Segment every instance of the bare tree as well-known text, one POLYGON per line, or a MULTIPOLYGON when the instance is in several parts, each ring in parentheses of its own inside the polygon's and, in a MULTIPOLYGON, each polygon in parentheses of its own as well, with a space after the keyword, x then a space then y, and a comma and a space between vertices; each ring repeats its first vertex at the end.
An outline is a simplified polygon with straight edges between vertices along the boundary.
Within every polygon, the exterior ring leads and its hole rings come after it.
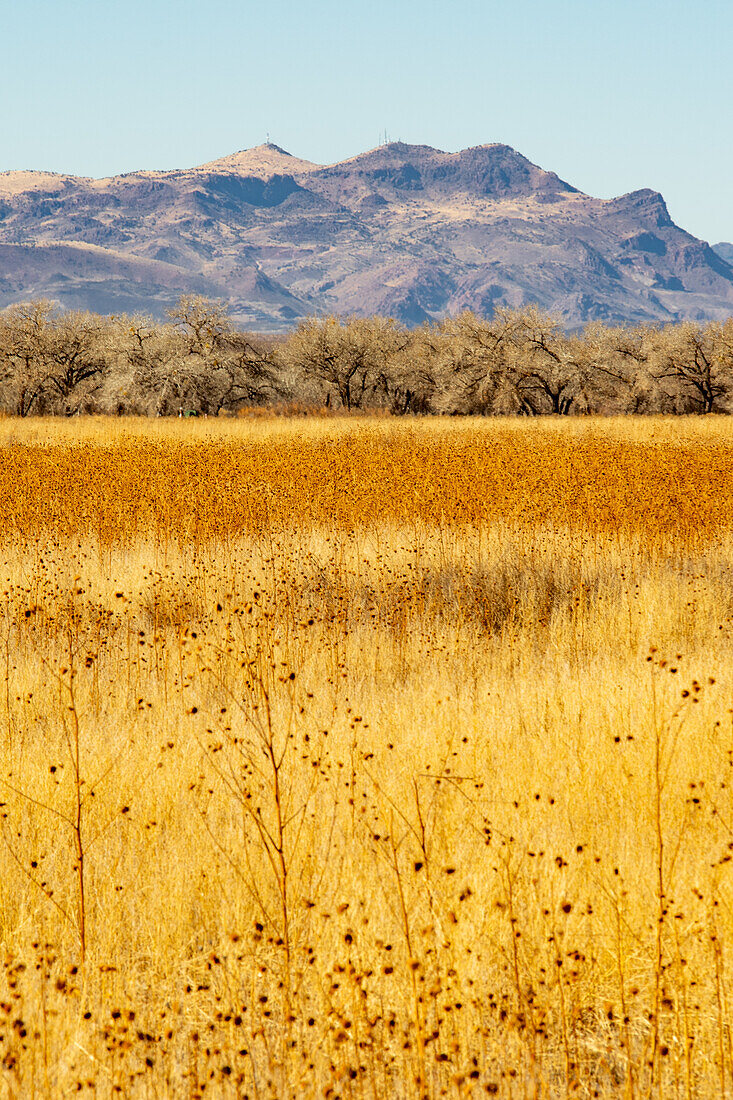
POLYGON ((170 313, 172 324, 164 326, 155 325, 147 318, 131 318, 124 327, 125 357, 128 369, 131 373, 130 388, 134 400, 156 415, 172 415, 186 413, 213 415, 247 404, 264 404, 279 393, 269 349, 255 337, 236 331, 230 323, 222 306, 199 296, 185 296, 170 313))
POLYGON ((510 369, 519 402, 519 412, 528 415, 539 415, 543 414, 566 415, 573 411, 587 411, 586 372, 587 365, 580 340, 568 337, 564 332, 559 319, 530 306, 517 313, 512 332, 513 355, 510 369))
POLYGON ((107 365, 104 344, 104 324, 101 318, 89 313, 72 311, 54 315, 45 330, 44 353, 47 369, 47 388, 61 403, 60 411, 68 413, 76 411, 81 398, 89 395, 91 389, 90 382, 98 383, 107 365))
POLYGON ((725 325, 713 321, 704 325, 692 322, 683 322, 657 331, 654 339, 650 341, 653 374, 670 399, 674 401, 680 411, 691 411, 705 414, 727 410, 733 384, 733 327, 728 321, 725 325))
POLYGON ((184 335, 190 353, 200 355, 203 359, 212 354, 221 346, 232 331, 232 325, 222 304, 202 296, 190 294, 183 295, 168 313, 174 327, 184 335))
POLYGON ((51 302, 39 300, 10 307, 0 315, 0 390, 4 407, 20 417, 25 417, 40 410, 46 385, 47 373, 44 351, 45 337, 52 313, 51 302))
MULTIPOLYGON (((302 322, 280 350, 278 357, 281 363, 310 382, 317 381, 325 393, 326 403, 349 410, 362 408, 370 404, 391 404, 399 387, 391 370, 397 362, 397 356, 407 348, 409 341, 407 332, 392 319, 380 317, 340 319, 331 316, 324 318, 313 318, 302 322)), ((406 397, 402 386, 399 397, 406 397)))
POLYGON ((2 370, 1 381, 4 401, 17 415, 24 416, 44 411, 72 413, 78 410, 82 402, 89 399, 106 366, 104 343, 104 320, 90 313, 76 312, 57 313, 50 302, 40 300, 11 307, 0 318, 0 363, 2 370))
POLYGON ((438 373, 439 365, 435 356, 435 335, 431 326, 425 325, 412 332, 400 330, 396 340, 392 331, 384 349, 384 365, 379 377, 375 397, 380 404, 393 415, 428 414, 436 411, 436 396, 440 387, 438 373))
POLYGON ((483 319, 468 311, 441 323, 435 334, 434 351, 438 363, 441 408, 445 411, 484 415, 499 412, 517 412, 517 403, 510 384, 510 365, 514 357, 515 339, 521 316, 510 309, 498 309, 490 320, 483 319))

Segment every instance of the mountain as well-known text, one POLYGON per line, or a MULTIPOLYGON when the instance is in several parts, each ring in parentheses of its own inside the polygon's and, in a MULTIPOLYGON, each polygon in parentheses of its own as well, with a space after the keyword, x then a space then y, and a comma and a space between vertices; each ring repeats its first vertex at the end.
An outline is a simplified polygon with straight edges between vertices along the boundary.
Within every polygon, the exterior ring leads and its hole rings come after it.
POLYGON ((594 319, 628 323, 728 317, 733 311, 733 245, 711 247, 673 224, 661 194, 645 189, 607 201, 588 196, 505 145, 491 144, 449 154, 426 146, 391 143, 327 167, 296 158, 272 143, 244 150, 189 170, 134 172, 101 180, 43 172, 0 172, 0 306, 35 297, 49 297, 64 306, 106 312, 147 312, 159 317, 187 290, 224 300, 236 322, 252 329, 284 331, 305 315, 384 313, 412 325, 467 309, 489 315, 496 306, 534 302, 561 315, 570 328, 594 319))
POLYGON ((729 264, 733 264, 733 243, 721 242, 712 246, 714 251, 729 264))

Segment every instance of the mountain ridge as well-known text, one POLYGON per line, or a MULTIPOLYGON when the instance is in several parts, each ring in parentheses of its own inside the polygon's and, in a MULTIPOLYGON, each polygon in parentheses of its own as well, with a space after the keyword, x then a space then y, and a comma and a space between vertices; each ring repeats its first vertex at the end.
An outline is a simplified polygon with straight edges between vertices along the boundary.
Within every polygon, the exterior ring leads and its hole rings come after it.
POLYGON ((532 301, 559 314, 570 328, 598 318, 607 322, 656 323, 684 318, 715 319, 733 314, 733 270, 726 257, 674 224, 662 195, 646 187, 606 201, 587 195, 505 144, 491 143, 453 152, 396 142, 372 149, 331 165, 314 164, 268 142, 188 169, 132 172, 96 180, 51 172, 0 172, 0 307, 29 297, 50 297, 71 308, 103 308, 104 312, 142 311, 159 317, 186 289, 222 299, 237 322, 259 330, 283 331, 305 316, 322 313, 386 313, 407 324, 417 324, 467 309, 489 314, 498 305, 519 306, 532 301), (94 263, 83 250, 94 247, 94 263))

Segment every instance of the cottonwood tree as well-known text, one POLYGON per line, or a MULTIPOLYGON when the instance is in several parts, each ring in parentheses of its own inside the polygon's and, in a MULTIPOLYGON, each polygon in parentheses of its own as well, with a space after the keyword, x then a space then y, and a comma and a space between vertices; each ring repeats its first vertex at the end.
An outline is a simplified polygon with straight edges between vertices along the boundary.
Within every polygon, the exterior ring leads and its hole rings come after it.
POLYGON ((0 391, 3 407, 18 416, 24 417, 41 410, 47 373, 44 352, 45 331, 50 322, 52 307, 50 302, 39 300, 12 306, 0 314, 0 391))
POLYGON ((371 337, 375 343, 374 353, 382 359, 382 365, 375 373, 375 382, 366 402, 371 406, 384 409, 393 415, 426 414, 435 411, 435 397, 439 384, 432 355, 433 340, 430 326, 424 326, 411 332, 398 325, 395 321, 390 319, 385 323, 371 326, 371 337))
POLYGON ((235 330, 221 305, 199 296, 183 296, 170 315, 172 324, 156 327, 146 318, 131 318, 126 335, 126 358, 132 373, 131 386, 132 394, 156 415, 174 415, 185 411, 217 416, 223 410, 229 411, 245 404, 263 404, 277 394, 278 390, 269 350, 255 338, 235 330))
POLYGON ((145 414, 162 415, 179 411, 182 392, 177 380, 177 371, 184 354, 183 336, 170 325, 161 325, 145 314, 119 318, 115 331, 110 336, 110 342, 118 353, 117 398, 119 411, 129 411, 145 414), (174 408, 172 402, 174 395, 179 398, 179 406, 174 408))
POLYGON ((465 311, 457 317, 443 321, 435 333, 434 350, 438 365, 442 408, 446 411, 476 414, 516 411, 516 403, 512 396, 511 383, 511 364, 515 357, 515 342, 522 315, 508 309, 498 309, 490 320, 480 318, 470 311, 465 311))
POLYGON ((678 411, 691 411, 706 414, 718 411, 727 411, 733 387, 733 324, 730 320, 725 323, 711 322, 704 325, 693 322, 684 322, 658 329, 650 343, 653 375, 669 398, 674 401, 678 411))
POLYGON ((70 413, 78 411, 84 403, 88 404, 104 373, 107 363, 104 346, 105 321, 96 315, 79 311, 57 312, 49 301, 41 300, 13 306, 0 317, 0 363, 2 367, 2 390, 4 404, 21 417, 43 411, 70 413))
POLYGON ((323 318, 312 318, 301 322, 279 351, 279 362, 310 383, 317 382, 325 396, 326 404, 350 410, 372 405, 389 404, 406 396, 393 373, 399 356, 409 344, 408 333, 392 319, 380 317, 340 319, 334 316, 323 318))
POLYGON ((519 411, 526 415, 566 415, 572 411, 587 411, 587 364, 580 340, 566 336, 559 319, 532 306, 525 308, 517 313, 511 335, 512 350, 510 371, 519 404, 519 411))
POLYGON ((189 353, 205 358, 214 355, 234 329, 222 304, 199 295, 189 294, 182 296, 168 314, 175 329, 183 334, 189 353))
POLYGON ((650 352, 657 330, 650 326, 606 326, 598 322, 593 322, 584 328, 583 339, 592 369, 593 384, 597 392, 603 394, 598 411, 605 413, 632 414, 647 414, 668 411, 668 402, 650 368, 650 352))
POLYGON ((250 333, 231 331, 222 342, 216 366, 217 378, 209 397, 211 407, 217 411, 224 409, 230 411, 242 406, 260 406, 288 395, 286 387, 278 377, 273 362, 272 352, 267 342, 250 333))
POLYGON ((77 411, 81 399, 89 397, 93 390, 89 383, 99 384, 107 365, 104 342, 105 331, 103 320, 93 314, 85 312, 70 311, 53 316, 45 331, 44 349, 47 366, 47 388, 54 396, 60 411, 68 413, 77 411))

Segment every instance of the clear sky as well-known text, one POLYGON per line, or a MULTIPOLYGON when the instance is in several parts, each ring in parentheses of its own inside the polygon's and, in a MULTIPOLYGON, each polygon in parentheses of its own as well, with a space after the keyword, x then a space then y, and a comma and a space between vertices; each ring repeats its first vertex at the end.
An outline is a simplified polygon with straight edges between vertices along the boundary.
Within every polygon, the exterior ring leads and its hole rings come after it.
POLYGON ((427 0, 21 0, 0 0, 1 66, 0 169, 33 168, 100 176, 136 169, 191 166, 270 139, 300 157, 328 164, 377 145, 385 130, 390 138, 452 150, 488 142, 505 142, 588 193, 608 197, 646 186, 662 191, 676 222, 709 241, 733 240, 732 42, 733 0, 427 0))

